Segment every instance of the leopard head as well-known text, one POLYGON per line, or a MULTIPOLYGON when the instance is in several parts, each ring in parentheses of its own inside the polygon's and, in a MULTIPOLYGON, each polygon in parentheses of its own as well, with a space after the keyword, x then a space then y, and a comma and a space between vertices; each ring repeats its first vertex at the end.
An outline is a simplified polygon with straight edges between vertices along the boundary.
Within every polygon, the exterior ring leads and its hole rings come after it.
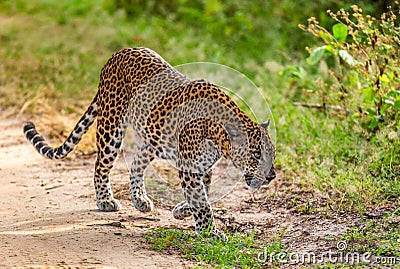
POLYGON ((267 122, 259 125, 254 125, 253 128, 245 128, 242 132, 239 128, 228 125, 226 127, 228 134, 231 139, 232 143, 231 159, 235 167, 239 168, 243 171, 246 183, 253 189, 257 189, 262 185, 266 185, 276 177, 274 166, 275 154, 275 148, 269 136, 268 129, 270 121, 268 120, 267 122))

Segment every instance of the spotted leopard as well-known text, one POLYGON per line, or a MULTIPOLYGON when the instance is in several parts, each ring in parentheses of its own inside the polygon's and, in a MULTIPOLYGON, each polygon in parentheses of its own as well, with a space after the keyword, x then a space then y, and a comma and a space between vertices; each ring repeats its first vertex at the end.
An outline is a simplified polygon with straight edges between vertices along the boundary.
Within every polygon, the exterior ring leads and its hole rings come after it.
POLYGON ((26 137, 40 154, 49 159, 60 159, 66 157, 76 146, 92 124, 97 120, 96 144, 98 149, 94 175, 94 183, 98 208, 103 211, 115 211, 121 208, 120 202, 114 198, 110 185, 109 174, 120 150, 127 127, 132 127, 138 138, 138 148, 130 169, 130 192, 133 205, 142 212, 153 211, 153 202, 147 197, 143 177, 144 171, 151 161, 156 157, 170 160, 178 169, 185 200, 178 204, 173 211, 174 217, 178 219, 193 216, 198 235, 207 232, 224 237, 223 233, 215 226, 213 213, 208 198, 208 189, 211 183, 212 169, 221 157, 230 158, 234 165, 243 171, 246 183, 253 188, 269 183, 275 176, 273 163, 275 158, 275 148, 268 134, 268 124, 256 124, 221 90, 215 85, 205 80, 192 80, 180 73, 155 52, 147 48, 127 48, 114 53, 102 69, 97 93, 86 111, 63 144, 55 148, 48 145, 43 137, 36 130, 35 125, 31 122, 27 122, 23 129, 26 137))

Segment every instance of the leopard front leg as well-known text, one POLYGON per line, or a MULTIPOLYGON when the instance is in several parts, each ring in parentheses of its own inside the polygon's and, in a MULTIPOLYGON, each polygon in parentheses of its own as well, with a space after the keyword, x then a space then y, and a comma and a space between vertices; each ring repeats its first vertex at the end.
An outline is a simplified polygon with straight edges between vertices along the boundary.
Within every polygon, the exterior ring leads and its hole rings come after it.
POLYGON ((143 144, 143 145, 139 147, 132 163, 130 171, 130 189, 131 199, 133 204, 139 211, 144 212, 149 212, 153 210, 154 206, 152 201, 148 198, 145 187, 144 182, 144 172, 146 168, 154 158, 154 156, 148 149, 147 145, 143 144))
POLYGON ((215 236, 222 239, 226 240, 225 234, 216 227, 212 210, 211 206, 208 200, 207 194, 206 187, 202 179, 204 175, 188 172, 179 171, 179 175, 182 182, 182 186, 186 202, 195 221, 195 230, 199 236, 215 236))
MULTIPOLYGON (((175 206, 173 210, 173 214, 174 218, 181 220, 191 216, 192 214, 189 206, 187 202, 186 201, 182 201, 175 206)), ((202 178, 203 181, 206 189, 206 193, 208 197, 210 185, 211 183, 212 171, 211 169, 208 173, 204 174, 204 175, 202 178)))

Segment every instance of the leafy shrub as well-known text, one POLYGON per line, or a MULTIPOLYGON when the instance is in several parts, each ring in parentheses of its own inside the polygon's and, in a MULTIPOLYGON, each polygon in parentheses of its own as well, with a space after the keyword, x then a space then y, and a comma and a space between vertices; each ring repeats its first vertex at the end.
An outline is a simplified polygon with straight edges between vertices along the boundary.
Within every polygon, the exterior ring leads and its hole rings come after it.
POLYGON ((332 28, 331 32, 321 26, 315 18, 309 18, 308 26, 300 25, 300 29, 310 32, 324 44, 313 49, 308 49, 310 56, 306 59, 310 66, 325 60, 328 67, 327 75, 324 81, 318 80, 312 86, 312 92, 322 104, 322 109, 331 106, 338 107, 349 115, 353 121, 361 123, 363 128, 375 133, 384 126, 390 127, 396 125, 399 119, 400 105, 400 56, 399 52, 400 42, 399 11, 394 11, 390 6, 388 11, 383 13, 379 19, 363 13, 362 9, 353 4, 351 14, 343 9, 335 13, 329 10, 326 12, 337 22, 332 28))

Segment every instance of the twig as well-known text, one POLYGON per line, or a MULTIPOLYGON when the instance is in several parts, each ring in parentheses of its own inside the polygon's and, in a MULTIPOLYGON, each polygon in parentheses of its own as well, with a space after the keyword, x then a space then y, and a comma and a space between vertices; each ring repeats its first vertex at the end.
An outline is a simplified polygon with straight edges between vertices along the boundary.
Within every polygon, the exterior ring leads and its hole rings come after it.
POLYGON ((347 113, 349 112, 348 110, 344 109, 340 106, 336 106, 324 105, 326 106, 319 104, 309 104, 305 103, 293 102, 292 105, 297 106, 308 107, 313 108, 322 109, 326 110, 327 109, 339 111, 343 111, 347 113))
POLYGON ((57 185, 46 187, 45 190, 47 191, 62 187, 65 185, 63 184, 61 185, 57 185))

